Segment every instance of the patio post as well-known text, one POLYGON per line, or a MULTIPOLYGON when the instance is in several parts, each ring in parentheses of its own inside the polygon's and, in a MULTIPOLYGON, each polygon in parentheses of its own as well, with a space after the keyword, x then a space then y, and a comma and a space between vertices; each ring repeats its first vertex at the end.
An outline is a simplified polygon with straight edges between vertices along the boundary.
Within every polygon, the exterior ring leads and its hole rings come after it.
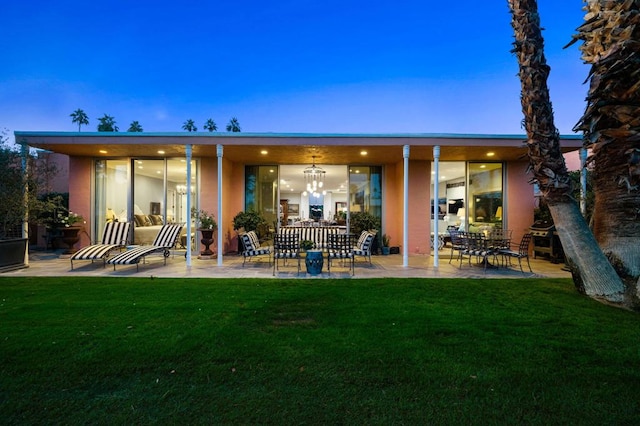
POLYGON ((186 160, 186 207, 188 220, 187 221, 187 227, 186 231, 187 239, 186 264, 188 268, 192 266, 191 245, 191 234, 192 230, 191 225, 191 169, 192 147, 191 143, 185 146, 186 160))
POLYGON ((438 227, 439 213, 438 205, 439 193, 439 168, 440 146, 433 146, 434 166, 433 195, 433 224, 432 228, 433 236, 433 247, 434 257, 433 264, 434 268, 439 268, 439 231, 438 227))
POLYGON ((216 146, 217 150, 217 178, 218 190, 217 199, 218 221, 218 233, 217 240, 218 244, 217 253, 217 262, 218 266, 223 266, 223 253, 222 255, 223 247, 223 243, 222 239, 223 235, 223 229, 222 225, 223 221, 222 212, 222 174, 223 152, 223 145, 219 144, 216 146))
MULTIPOLYGON (((28 176, 30 172, 28 164, 29 148, 26 143, 21 143, 21 163, 23 182, 23 198, 25 209, 22 225, 22 238, 29 239, 29 226, 28 222, 30 213, 28 206, 29 189, 28 184, 28 176)), ((29 245, 27 241, 24 257, 24 265, 29 265, 29 245)))
POLYGON ((408 210, 409 184, 409 163, 410 145, 403 145, 404 172, 403 204, 403 267, 408 267, 408 235, 409 231, 408 220, 409 214, 408 210))

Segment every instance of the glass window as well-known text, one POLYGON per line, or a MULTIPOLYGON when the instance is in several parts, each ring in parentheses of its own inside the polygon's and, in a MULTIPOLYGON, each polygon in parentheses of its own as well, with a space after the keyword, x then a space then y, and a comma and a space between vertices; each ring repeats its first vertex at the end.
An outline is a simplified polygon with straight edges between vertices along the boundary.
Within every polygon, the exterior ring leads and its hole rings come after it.
POLYGON ((127 221, 127 210, 129 165, 127 160, 97 160, 95 164, 95 209, 94 234, 97 241, 101 241, 104 228, 104 224, 109 221, 127 221))
POLYGON ((468 190, 469 200, 467 212, 469 216, 469 224, 480 225, 492 224, 495 226, 502 227, 503 185, 503 167, 502 163, 475 163, 469 163, 469 186, 468 190))
POLYGON ((439 172, 437 189, 437 204, 434 199, 433 180, 435 177, 434 164, 431 163, 432 174, 431 191, 431 210, 429 219, 433 221, 436 211, 438 215, 438 233, 445 233, 449 227, 465 230, 466 208, 466 179, 465 174, 466 166, 466 162, 453 162, 441 161, 439 164, 439 172))
POLYGON ((351 166, 349 169, 349 181, 350 185, 349 198, 349 208, 351 212, 356 212, 365 211, 371 213, 374 217, 382 218, 382 166, 351 166))
MULTIPOLYGON (((195 227, 195 221, 187 211, 186 200, 186 159, 149 159, 137 158, 139 159, 95 160, 95 208, 96 224, 94 230, 97 240, 101 239, 105 221, 111 220, 130 221, 134 226, 132 242, 136 244, 150 244, 154 240, 161 225, 167 223, 192 221, 192 227, 195 227)), ((197 161, 192 159, 192 182, 191 189, 192 199, 191 203, 193 208, 198 209, 197 186, 197 161)), ((187 244, 184 238, 180 240, 183 246, 187 244)))
POLYGON ((264 218, 268 224, 276 224, 279 205, 278 194, 278 168, 274 165, 268 165, 266 166, 246 166, 245 171, 245 211, 253 210, 259 212, 264 218))

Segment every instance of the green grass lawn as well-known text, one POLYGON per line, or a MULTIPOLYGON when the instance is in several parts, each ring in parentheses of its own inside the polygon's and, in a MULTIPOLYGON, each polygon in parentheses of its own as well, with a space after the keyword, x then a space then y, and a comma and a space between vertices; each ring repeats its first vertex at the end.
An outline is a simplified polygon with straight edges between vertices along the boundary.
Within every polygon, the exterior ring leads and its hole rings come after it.
POLYGON ((640 331, 638 314, 602 305, 576 293, 570 280, 553 279, 489 280, 453 279, 307 280, 98 278, 0 278, 0 424, 378 424, 637 424, 640 418, 640 331))

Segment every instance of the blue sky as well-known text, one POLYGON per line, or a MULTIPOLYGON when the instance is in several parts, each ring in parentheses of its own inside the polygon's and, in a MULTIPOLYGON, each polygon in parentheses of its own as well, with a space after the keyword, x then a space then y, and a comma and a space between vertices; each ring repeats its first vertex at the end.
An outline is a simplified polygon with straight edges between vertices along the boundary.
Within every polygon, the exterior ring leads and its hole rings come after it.
MULTIPOLYGON (((222 131, 231 117, 237 117, 244 132, 377 133, 464 133, 523 134, 516 58, 510 52, 513 34, 506 0, 436 2, 412 0, 354 2, 346 0, 200 1, 163 2, 114 0, 110 2, 46 1, 4 1, 0 6, 3 34, 0 40, 0 128, 28 131, 76 131, 68 114, 80 107, 89 115, 90 123, 83 131, 95 131, 99 118, 106 113, 114 117, 121 132, 135 119, 149 132, 179 132, 186 119, 193 119, 200 131, 205 120, 212 117, 222 131)), ((583 20, 582 0, 539 0, 547 60, 552 69, 549 85, 558 129, 568 135, 584 110, 588 67, 581 62, 578 45, 563 49, 583 20)))

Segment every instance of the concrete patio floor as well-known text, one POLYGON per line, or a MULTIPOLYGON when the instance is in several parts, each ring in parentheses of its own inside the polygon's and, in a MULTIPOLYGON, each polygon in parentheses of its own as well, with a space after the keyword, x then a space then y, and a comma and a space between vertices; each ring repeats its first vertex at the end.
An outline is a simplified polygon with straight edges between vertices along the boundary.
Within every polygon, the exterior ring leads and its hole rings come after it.
POLYGON ((435 278, 571 278, 571 274, 563 268, 565 264, 555 264, 543 258, 530 259, 533 274, 529 272, 524 259, 523 263, 524 273, 520 271, 516 260, 512 267, 489 268, 485 271, 482 267, 464 261, 461 268, 455 259, 449 264, 449 251, 445 249, 441 253, 438 267, 433 267, 433 257, 424 255, 409 256, 409 266, 402 266, 402 255, 372 256, 372 265, 360 259, 356 260, 355 275, 352 277, 347 267, 343 267, 338 261, 333 261, 330 275, 327 271, 326 258, 320 275, 307 274, 303 259, 301 263, 301 271, 298 275, 296 262, 288 261, 287 266, 279 266, 279 272, 273 277, 273 269, 266 260, 254 259, 242 266, 242 256, 235 254, 226 255, 222 266, 218 266, 217 259, 199 259, 194 254, 191 267, 187 267, 184 252, 177 249, 168 259, 165 266, 161 255, 149 255, 144 263, 140 263, 138 271, 135 265, 117 265, 115 272, 112 265, 103 266, 103 262, 76 261, 71 271, 69 256, 57 251, 35 251, 30 253, 29 267, 0 274, 1 277, 22 276, 88 276, 135 277, 214 278, 313 278, 319 279, 333 278, 360 279, 394 277, 435 278))

